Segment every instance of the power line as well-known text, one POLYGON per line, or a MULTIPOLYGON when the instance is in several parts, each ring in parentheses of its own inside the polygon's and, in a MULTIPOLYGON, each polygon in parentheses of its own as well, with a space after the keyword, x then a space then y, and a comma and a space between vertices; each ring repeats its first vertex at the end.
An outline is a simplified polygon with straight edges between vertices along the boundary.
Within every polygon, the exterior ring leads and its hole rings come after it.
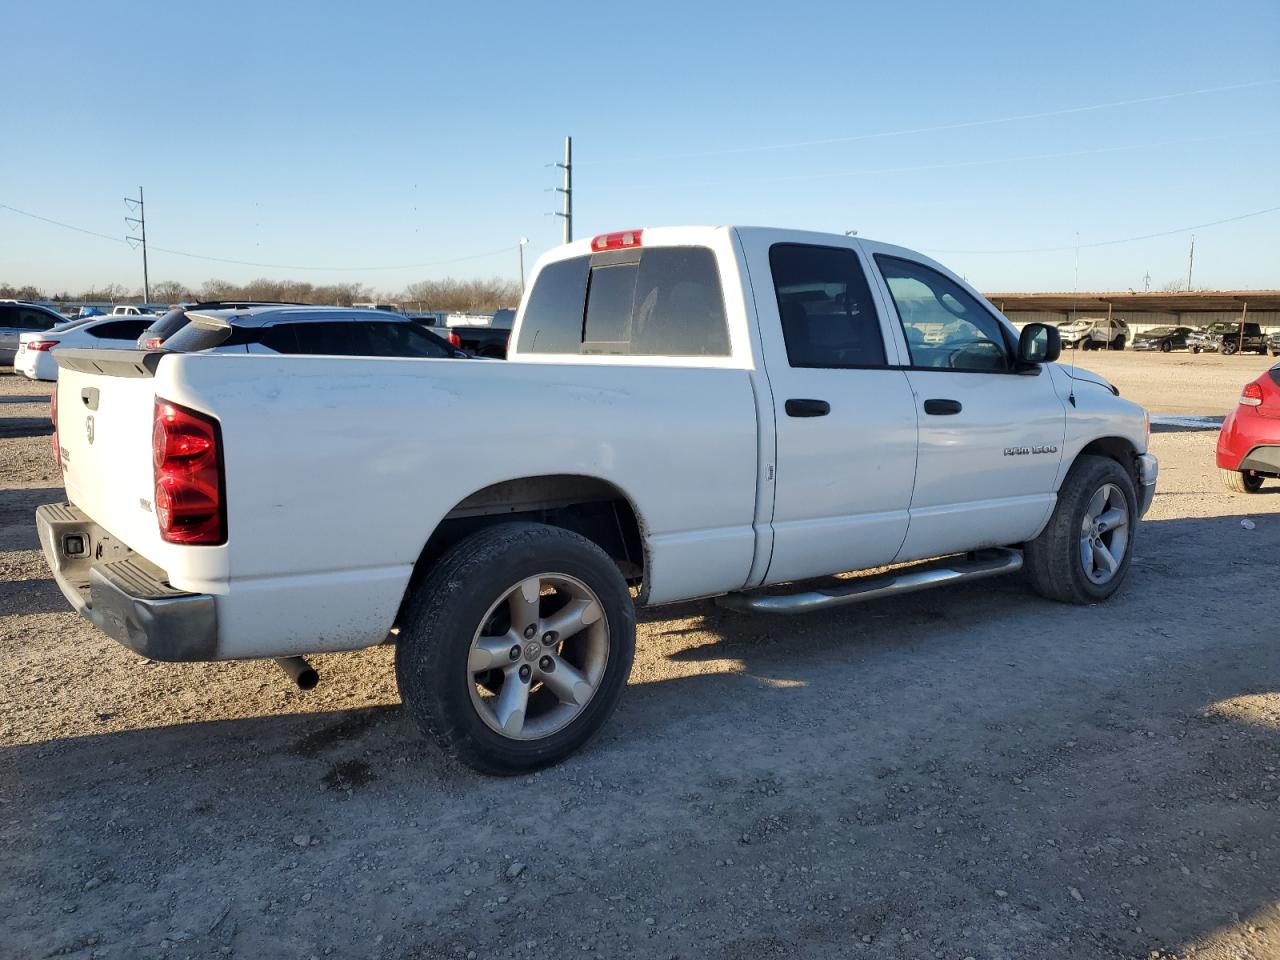
POLYGON ((592 165, 645 162, 763 152, 866 141, 876 139, 980 127, 1047 118, 1216 93, 1280 84, 1280 77, 1256 81, 1071 107, 1039 112, 920 127, 820 139, 786 142, 763 145, 720 148, 710 150, 588 161, 579 161, 579 165, 592 165))
MULTIPOLYGON (((506 246, 489 251, 454 258, 410 264, 370 266, 319 266, 258 262, 193 253, 149 244, 149 249, 192 259, 235 265, 307 271, 342 271, 346 272, 389 271, 424 268, 487 258, 509 252, 506 246)), ((87 235, 117 243, 128 245, 128 241, 117 236, 111 236, 14 207, 0 202, 0 208, 15 214, 87 235)))
MULTIPOLYGON (((691 187, 738 185, 784 182, 800 182, 812 180, 972 167, 1029 161, 1066 158, 1228 140, 1261 135, 1271 131, 1245 131, 1212 136, 1093 148, 1069 151, 929 164, 922 164, 815 173, 686 182, 681 185, 691 187)), ((615 186, 612 190, 670 189, 671 183, 615 186)))
POLYGON ((925 252, 949 254, 1015 254, 1053 252, 1118 245, 1150 239, 1176 235, 1260 216, 1280 211, 1280 206, 1274 206, 1244 214, 1159 232, 1124 238, 1084 243, 1076 243, 1060 246, 995 250, 980 250, 925 248, 925 252))

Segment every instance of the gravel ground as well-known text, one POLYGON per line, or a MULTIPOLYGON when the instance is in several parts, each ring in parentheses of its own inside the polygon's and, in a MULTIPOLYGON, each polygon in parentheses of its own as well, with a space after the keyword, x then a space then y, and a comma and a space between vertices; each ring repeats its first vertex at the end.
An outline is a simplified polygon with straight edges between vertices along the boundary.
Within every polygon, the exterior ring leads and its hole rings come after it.
MULTIPOLYGON (((160 665, 134 657, 69 612, 40 559, 30 514, 37 504, 62 498, 46 435, 47 389, 0 374, 0 863, 0 957, 16 957, 717 958, 1280 958, 1280 659, 1277 655, 1280 483, 1253 497, 1225 493, 1213 463, 1214 430, 1158 427, 1152 446, 1163 462, 1160 494, 1140 531, 1128 584, 1107 606, 1074 609, 1038 599, 1015 577, 795 619, 738 616, 701 603, 643 615, 631 688, 602 738, 560 767, 514 780, 487 779, 442 763, 399 710, 388 649, 316 658, 322 686, 299 694, 270 663, 160 665)), ((1157 413, 1221 416, 1264 358, 1128 354, 1079 357, 1157 413)))

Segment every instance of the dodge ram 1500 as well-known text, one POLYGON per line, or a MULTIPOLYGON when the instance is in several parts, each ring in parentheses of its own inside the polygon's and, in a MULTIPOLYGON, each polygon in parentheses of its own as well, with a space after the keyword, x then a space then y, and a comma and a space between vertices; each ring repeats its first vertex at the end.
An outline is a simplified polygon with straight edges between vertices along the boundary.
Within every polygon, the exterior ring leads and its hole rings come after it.
POLYGON ((554 762, 584 744, 614 710, 633 662, 636 606, 710 597, 737 611, 799 613, 961 580, 1025 570, 1039 594, 1075 604, 1104 601, 1123 581, 1158 474, 1145 413, 1095 374, 1058 365, 1057 329, 1033 323, 1020 332, 958 276, 918 252, 861 238, 764 228, 692 227, 622 231, 564 245, 541 258, 515 322, 508 363, 155 350, 59 350, 54 445, 70 502, 38 510, 40 541, 59 585, 74 607, 130 649, 157 661, 272 657, 303 677, 301 655, 395 643, 397 680, 406 709, 452 755, 482 770, 510 773, 554 762), (893 564, 880 576, 803 581, 893 564))

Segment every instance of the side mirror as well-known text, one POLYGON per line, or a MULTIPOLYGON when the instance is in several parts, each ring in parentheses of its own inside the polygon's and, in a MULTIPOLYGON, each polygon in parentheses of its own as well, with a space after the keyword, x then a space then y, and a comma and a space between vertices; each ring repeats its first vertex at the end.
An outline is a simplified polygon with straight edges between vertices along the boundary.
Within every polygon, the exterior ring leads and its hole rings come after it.
POLYGON ((1056 361, 1061 353, 1061 343, 1059 331, 1056 327, 1039 323, 1029 323, 1022 329, 1019 340, 1018 359, 1020 364, 1034 365, 1056 361))

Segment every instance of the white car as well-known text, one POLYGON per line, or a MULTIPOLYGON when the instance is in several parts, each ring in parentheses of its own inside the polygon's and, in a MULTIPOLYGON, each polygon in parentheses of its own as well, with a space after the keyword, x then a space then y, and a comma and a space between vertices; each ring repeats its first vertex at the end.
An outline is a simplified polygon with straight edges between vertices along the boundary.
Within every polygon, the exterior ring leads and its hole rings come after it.
MULTIPOLYGON (((863 238, 754 227, 679 227, 612 232, 557 248, 540 259, 514 325, 508 363, 462 363, 443 359, 181 350, 181 330, 159 352, 58 349, 54 447, 70 502, 39 507, 36 526, 55 580, 73 607, 127 647, 154 660, 197 661, 274 656, 299 684, 316 680, 299 655, 395 643, 398 687, 409 715, 450 754, 482 770, 509 773, 548 765, 578 748, 602 727, 626 685, 634 651, 636 607, 710 597, 739 612, 795 614, 1024 569, 1040 595, 1081 605, 1106 601, 1123 582, 1158 473, 1144 411, 1095 374, 1057 364, 1057 329, 1030 323, 1020 332, 963 280, 923 254, 863 238), (797 581, 894 564, 890 573, 806 585, 797 581)), ((190 322, 231 343, 253 344, 258 332, 231 311, 190 322)))
POLYGON ((1124 350, 1129 338, 1129 326, 1123 319, 1114 317, 1109 320, 1105 318, 1081 318, 1058 326, 1062 346, 1067 349, 1098 350, 1124 350))
POLYGON ((54 356, 55 350, 64 347, 88 347, 118 349, 132 349, 138 337, 153 319, 147 315, 108 315, 72 321, 53 327, 48 330, 21 334, 14 363, 14 371, 34 380, 53 381, 58 380, 58 369, 54 356))

